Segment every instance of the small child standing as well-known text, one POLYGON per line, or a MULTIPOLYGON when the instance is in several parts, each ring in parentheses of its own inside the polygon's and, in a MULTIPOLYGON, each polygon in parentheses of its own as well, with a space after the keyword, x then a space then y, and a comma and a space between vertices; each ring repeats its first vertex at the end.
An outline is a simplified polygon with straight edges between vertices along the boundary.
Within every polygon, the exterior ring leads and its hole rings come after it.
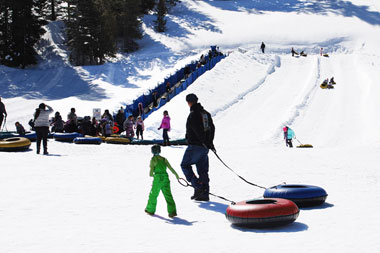
POLYGON ((133 126, 134 126, 133 117, 131 114, 124 122, 123 125, 123 127, 126 132, 126 136, 130 138, 133 138, 134 137, 134 133, 133 126))
POLYGON ((161 123, 160 127, 158 129, 159 131, 162 127, 163 131, 163 137, 164 145, 170 145, 168 133, 169 130, 170 132, 170 118, 168 114, 168 111, 165 110, 163 113, 164 116, 161 123))
POLYGON ((136 130, 136 135, 138 140, 140 135, 141 135, 141 137, 142 141, 143 139, 144 123, 141 116, 138 116, 137 119, 135 126, 136 130))
POLYGON ((150 176, 154 178, 153 181, 152 188, 149 195, 149 199, 145 211, 146 213, 152 215, 156 212, 157 198, 161 190, 163 192, 165 199, 167 203, 167 209, 169 217, 177 216, 176 210, 176 206, 171 192, 170 186, 170 182, 169 177, 166 170, 167 168, 175 175, 178 180, 179 177, 175 170, 172 167, 166 158, 160 156, 161 149, 159 145, 154 145, 151 149, 153 156, 150 162, 150 176))

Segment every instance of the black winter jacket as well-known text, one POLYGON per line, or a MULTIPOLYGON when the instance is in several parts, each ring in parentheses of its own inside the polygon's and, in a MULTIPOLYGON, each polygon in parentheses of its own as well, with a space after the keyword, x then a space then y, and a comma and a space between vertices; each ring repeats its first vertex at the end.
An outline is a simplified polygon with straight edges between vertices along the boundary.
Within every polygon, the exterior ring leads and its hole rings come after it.
POLYGON ((192 145, 196 145, 203 146, 204 143, 209 149, 214 149, 213 141, 215 133, 215 127, 212 120, 210 113, 204 110, 200 103, 195 103, 197 104, 192 105, 190 109, 190 113, 187 119, 186 128, 186 139, 188 144, 192 145))
POLYGON ((7 114, 5 107, 5 106, 1 101, 0 103, 0 113, 1 115, 6 114, 7 114))

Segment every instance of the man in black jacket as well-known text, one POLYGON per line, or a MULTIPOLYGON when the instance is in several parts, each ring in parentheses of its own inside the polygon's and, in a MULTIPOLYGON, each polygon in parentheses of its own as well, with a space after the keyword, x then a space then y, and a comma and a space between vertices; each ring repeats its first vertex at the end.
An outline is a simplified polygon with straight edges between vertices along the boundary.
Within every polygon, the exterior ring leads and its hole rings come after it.
POLYGON ((215 150, 213 143, 215 128, 210 114, 198 102, 198 97, 194 94, 190 94, 186 96, 186 100, 190 108, 190 113, 187 119, 186 126, 186 138, 188 145, 183 157, 181 164, 182 170, 187 180, 191 183, 195 190, 194 195, 190 198, 199 201, 209 201, 209 177, 208 173, 209 169, 209 162, 208 155, 209 149, 215 150), (196 166, 198 177, 194 174, 192 167, 193 163, 196 166))
POLYGON ((0 98, 0 129, 1 131, 1 127, 3 122, 4 116, 7 117, 7 113, 5 107, 5 106, 1 101, 1 96, 0 98))

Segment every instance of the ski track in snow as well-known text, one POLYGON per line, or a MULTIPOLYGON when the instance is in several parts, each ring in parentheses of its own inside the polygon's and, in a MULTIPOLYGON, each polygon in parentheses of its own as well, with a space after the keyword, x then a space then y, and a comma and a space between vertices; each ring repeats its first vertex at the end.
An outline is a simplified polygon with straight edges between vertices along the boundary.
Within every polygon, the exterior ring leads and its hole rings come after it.
MULTIPOLYGON (((281 61, 280 57, 276 55, 273 61, 268 68, 266 73, 264 77, 258 82, 254 84, 251 88, 240 94, 234 99, 229 103, 228 103, 221 107, 210 112, 210 113, 213 117, 220 113, 221 113, 227 110, 244 99, 245 97, 258 89, 263 85, 264 85, 266 80, 271 74, 275 73, 276 69, 277 68, 281 67, 281 61)), ((261 62, 254 57, 253 58, 259 62, 261 62)))
POLYGON ((279 130, 273 135, 272 139, 277 143, 279 143, 281 138, 279 138, 282 134, 282 129, 284 125, 290 126, 294 125, 297 118, 301 116, 303 112, 307 111, 307 108, 313 96, 318 89, 321 81, 320 79, 321 71, 321 64, 320 59, 318 56, 317 61, 315 75, 315 81, 314 83, 306 93, 305 95, 300 102, 292 107, 289 111, 290 116, 280 125, 278 127, 279 130))

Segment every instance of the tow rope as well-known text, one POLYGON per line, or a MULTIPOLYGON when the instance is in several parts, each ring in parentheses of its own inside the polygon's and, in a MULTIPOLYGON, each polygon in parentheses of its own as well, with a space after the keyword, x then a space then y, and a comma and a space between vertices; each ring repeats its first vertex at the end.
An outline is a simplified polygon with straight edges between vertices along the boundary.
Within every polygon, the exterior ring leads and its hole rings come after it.
POLYGON ((260 186, 251 182, 250 182, 238 174, 233 170, 220 158, 216 152, 215 148, 214 150, 212 150, 213 152, 216 156, 222 163, 222 164, 236 175, 245 182, 256 187, 262 188, 263 189, 267 189, 266 187, 260 186))
MULTIPOLYGON (((182 178, 179 178, 178 181, 182 186, 187 187, 193 187, 194 189, 196 188, 192 185, 186 180, 182 178)), ((215 197, 219 198, 223 200, 231 203, 231 205, 235 205, 237 203, 226 198, 209 192, 209 195, 211 195, 215 197)))

